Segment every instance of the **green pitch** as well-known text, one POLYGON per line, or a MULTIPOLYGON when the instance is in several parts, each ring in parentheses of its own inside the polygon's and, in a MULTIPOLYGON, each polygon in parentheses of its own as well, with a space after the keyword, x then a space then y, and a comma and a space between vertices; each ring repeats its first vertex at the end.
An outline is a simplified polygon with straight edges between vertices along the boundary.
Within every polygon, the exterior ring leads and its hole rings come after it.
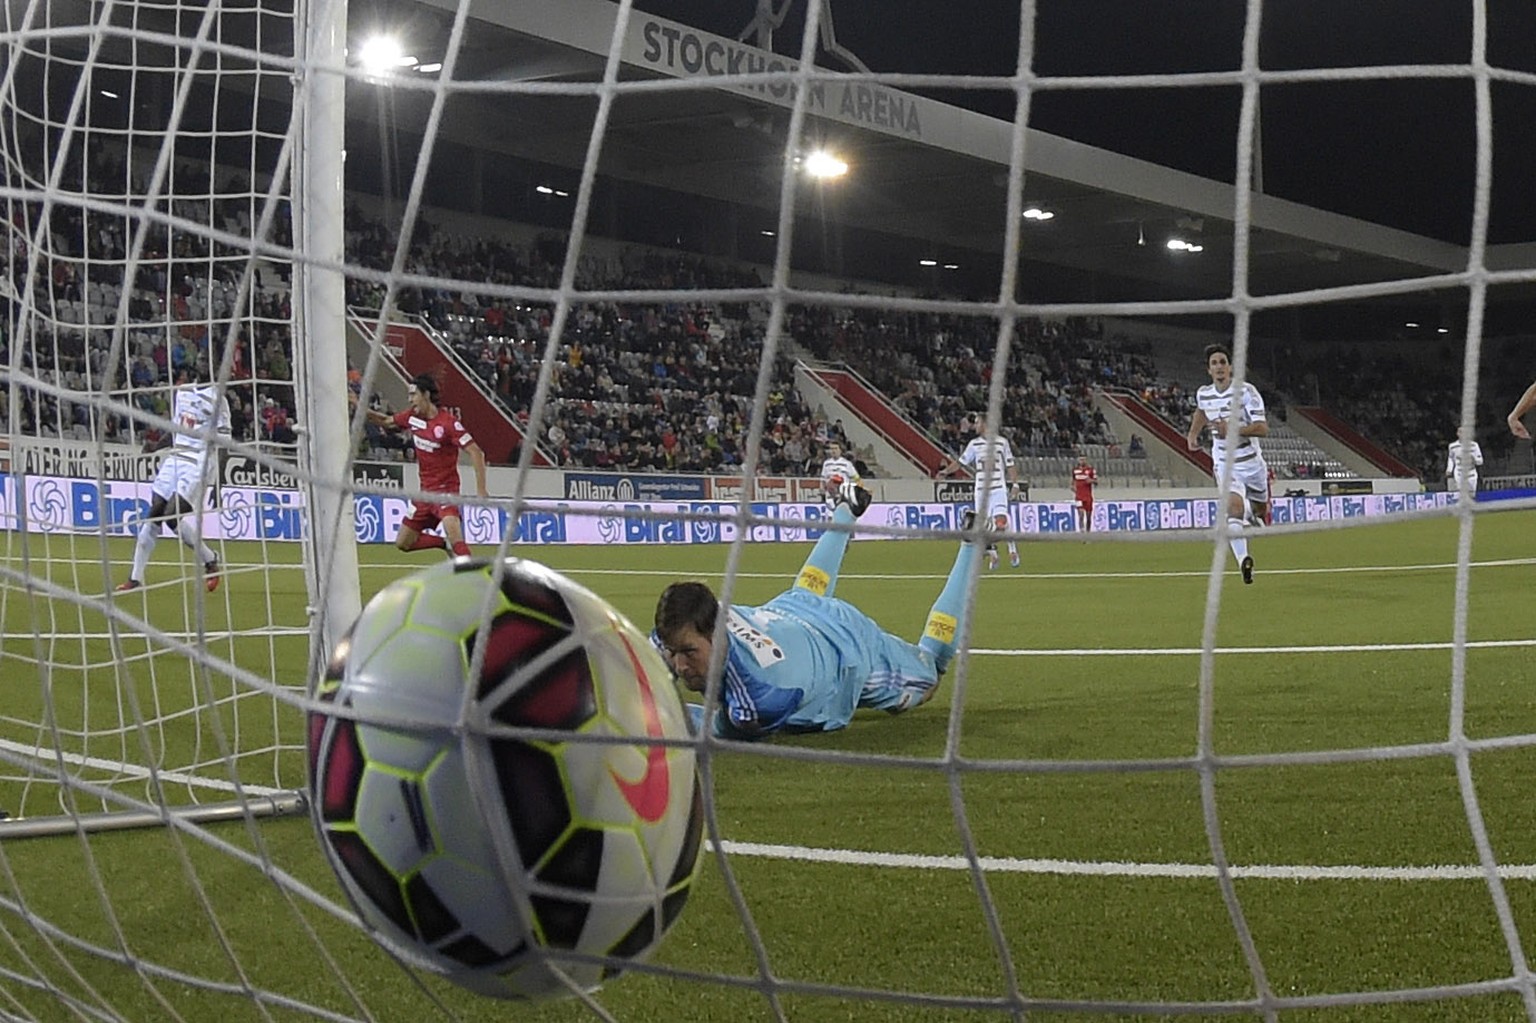
MULTIPOLYGON (((934 702, 903 717, 863 714, 847 732, 712 754, 714 824, 727 856, 705 853, 699 889, 657 959, 670 968, 726 974, 727 981, 629 975, 596 996, 617 1020, 772 1020, 769 990, 789 1020, 1004 1020, 1023 1007, 1032 1021, 1163 1018, 1148 1003, 1225 1002, 1182 1019, 1254 1019, 1259 973, 1272 997, 1303 1000, 1278 1015, 1288 1023, 1526 1020, 1519 995, 1495 992, 1450 1001, 1421 990, 1500 981, 1515 971, 1500 907, 1505 904, 1526 957, 1536 945, 1536 757, 1518 738, 1535 735, 1532 512, 1479 516, 1468 583, 1464 688, 1453 688, 1457 523, 1446 519, 1255 539, 1256 585, 1243 587, 1227 557, 1208 689, 1202 688, 1202 647, 1211 545, 1059 540, 1023 544, 1024 568, 983 573, 967 658, 951 670, 934 702), (1409 989, 1422 996, 1384 1006, 1310 1007, 1313 996, 1409 989), (936 995, 921 1005, 829 995, 830 985, 936 995), (1478 870, 1477 830, 1508 874, 1496 891, 1478 870), (1213 834, 1236 873, 1227 899, 1214 870, 1213 834), (1101 1013, 1058 1011, 1058 1001, 1102 1002, 1101 1013), (1040 1005, 1007 1000, 1013 987, 1040 1005)), ((245 984, 348 1017, 388 1020, 598 1020, 579 1003, 527 1008, 485 1003, 431 979, 418 986, 369 941, 294 891, 300 884, 341 901, 306 819, 211 825, 198 837, 164 829, 0 842, 0 1017, 77 1019, 36 982, 44 976, 69 998, 134 1019, 309 1020, 315 1015, 275 1003, 258 1012, 238 991, 245 984), (230 985, 225 994, 183 983, 182 973, 230 985)), ((226 585, 205 601, 165 541, 145 592, 117 601, 123 632, 71 594, 100 594, 129 557, 128 543, 3 536, 0 750, 57 746, 77 779, 141 800, 158 783, 173 803, 228 797, 184 781, 181 768, 228 778, 224 753, 237 748, 241 781, 264 789, 301 786, 305 599, 295 548, 228 545, 226 585), (200 634, 221 671, 197 671, 178 647, 200 634), (171 781, 122 771, 123 762, 173 769, 171 781), (25 592, 17 572, 42 581, 25 592)), ((894 631, 916 637, 953 556, 949 540, 854 543, 837 590, 894 631)), ((524 550, 580 579, 645 625, 659 588, 676 576, 720 581, 727 547, 524 550)), ((736 599, 757 603, 789 585, 806 546, 756 546, 741 551, 736 599)), ((3 760, 0 808, 57 813, 58 787, 3 760)), ((361 552, 365 593, 430 560, 372 547, 361 552)), ((113 806, 77 793, 81 811, 113 806)))

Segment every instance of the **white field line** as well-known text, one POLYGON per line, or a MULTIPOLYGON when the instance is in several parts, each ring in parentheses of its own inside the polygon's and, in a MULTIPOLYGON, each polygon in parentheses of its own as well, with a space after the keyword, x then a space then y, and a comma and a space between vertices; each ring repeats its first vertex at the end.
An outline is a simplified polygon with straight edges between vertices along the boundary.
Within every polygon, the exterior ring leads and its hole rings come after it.
MULTIPOLYGON (((1488 875, 1479 867, 1467 865, 1401 866, 1313 865, 1233 865, 1229 874, 1238 879, 1304 881, 1395 881, 1404 882, 1484 880, 1488 875)), ((727 841, 720 846, 727 855, 869 868, 944 871, 965 871, 971 866, 964 856, 894 853, 727 841)), ((1212 864, 1087 861, 1038 858, 979 857, 977 863, 986 873, 1116 878, 1211 879, 1218 875, 1212 864)), ((95 769, 130 778, 147 779, 151 773, 144 767, 106 759, 66 754, 58 758, 74 766, 95 769)), ((228 780, 163 770, 157 776, 163 785, 187 785, 228 794, 236 789, 228 780)), ((22 763, 43 754, 52 762, 52 752, 0 739, 0 750, 22 763)), ((1536 880, 1536 865, 1507 864, 1496 867, 1499 877, 1508 880, 1536 880)), ((240 787, 249 799, 285 795, 284 790, 247 784, 240 787)))
MULTIPOLYGON (((1433 642, 1276 646, 1214 647, 1212 653, 1220 655, 1286 654, 1324 654, 1366 652, 1412 652, 1450 650, 1455 648, 1454 642, 1433 642)), ((1199 656, 1205 651, 1198 647, 1173 648, 1096 648, 1018 649, 976 648, 970 650, 970 656, 1025 657, 1134 656, 1199 656)), ((1536 639, 1467 641, 1465 649, 1490 649, 1536 647, 1536 639)))
MULTIPOLYGON (((1225 655, 1316 654, 1437 651, 1454 649, 1454 644, 1448 640, 1405 643, 1214 647, 1213 654, 1225 655)), ((1200 647, 1149 648, 971 648, 970 657, 1072 657, 1095 656, 1199 656, 1204 652, 1200 647)), ((267 630, 220 631, 167 633, 171 638, 190 642, 202 638, 217 640, 236 638, 307 637, 307 629, 281 627, 267 630)), ((1496 649, 1536 647, 1536 638, 1468 641, 1465 649, 1496 649)), ((110 637, 106 632, 59 632, 44 633, 43 639, 53 641, 104 641, 110 637)), ((126 639, 132 636, 127 632, 119 634, 126 639)), ((18 634, 14 639, 21 639, 24 634, 18 634)))
MULTIPOLYGON (((1338 865, 1233 865, 1229 874, 1238 879, 1309 881, 1331 880, 1416 881, 1483 880, 1488 876, 1481 867, 1466 865, 1411 866, 1403 867, 1338 865)), ((721 846, 728 855, 865 867, 928 870, 962 871, 970 869, 970 860, 958 855, 937 856, 726 841, 721 846)), ((1213 864, 1113 862, 1023 858, 978 857, 977 863, 986 873, 1075 876, 1186 879, 1211 879, 1219 875, 1213 864)), ((1536 865, 1507 864, 1496 868, 1501 879, 1536 880, 1536 865)))
MULTIPOLYGON (((1007 579, 1023 581, 1060 580, 1209 578, 1209 570, 1136 571, 1108 572, 1034 572, 1024 569, 984 573, 981 579, 1007 579)), ((1417 572, 1454 570, 1459 566, 1454 562, 1401 565, 1341 566, 1284 568, 1262 568, 1263 576, 1417 572)), ((585 567, 564 567, 559 569, 563 574, 575 576, 594 576, 679 578, 690 573, 664 569, 620 569, 585 567)), ((839 580, 947 580, 947 573, 869 573, 839 572, 839 580)), ((1536 565, 1536 558, 1475 560, 1469 563, 1472 568, 1525 567, 1536 565)), ((737 572, 736 579, 782 579, 786 576, 781 572, 737 572)), ((361 569, 400 571, 400 566, 384 564, 359 565, 361 569)), ((723 578, 723 573, 701 572, 692 574, 704 578, 723 578)))

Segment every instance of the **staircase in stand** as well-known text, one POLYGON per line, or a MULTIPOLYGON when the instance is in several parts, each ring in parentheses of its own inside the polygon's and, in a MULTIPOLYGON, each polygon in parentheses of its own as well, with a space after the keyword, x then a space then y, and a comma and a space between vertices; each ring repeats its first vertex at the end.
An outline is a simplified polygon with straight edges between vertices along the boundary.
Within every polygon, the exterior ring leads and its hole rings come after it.
MULTIPOLYGON (((449 343, 419 317, 393 319, 385 325, 382 349, 385 364, 407 381, 423 373, 438 381, 440 405, 456 410, 491 463, 506 464, 515 462, 526 435, 522 426, 453 349, 449 343)), ((349 325, 364 343, 371 343, 377 323, 377 313, 348 309, 349 325)), ((541 447, 535 445, 532 464, 538 467, 552 467, 556 464, 541 447)))
POLYGON ((823 389, 836 397, 838 401, 872 431, 901 458, 931 477, 948 461, 949 455, 920 428, 890 404, 887 399, 854 371, 845 367, 811 366, 802 362, 797 367, 823 389))
POLYGON ((1214 478, 1212 458, 1206 450, 1189 450, 1185 436, 1172 426, 1138 396, 1127 391, 1105 389, 1102 394, 1114 407, 1195 466, 1207 476, 1214 478))
POLYGON ((1419 475, 1414 469, 1360 434, 1347 423, 1332 413, 1320 407, 1293 407, 1293 411, 1315 425, 1335 440, 1380 469, 1387 475, 1395 477, 1415 478, 1419 475))

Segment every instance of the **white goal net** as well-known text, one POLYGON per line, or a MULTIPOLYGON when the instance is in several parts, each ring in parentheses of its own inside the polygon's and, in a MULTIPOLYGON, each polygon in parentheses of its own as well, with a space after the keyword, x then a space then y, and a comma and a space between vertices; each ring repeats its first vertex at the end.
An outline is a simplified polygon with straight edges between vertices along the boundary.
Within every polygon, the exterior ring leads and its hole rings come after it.
POLYGON ((1496 98, 1527 110, 1533 70, 1502 67, 1486 2, 1467 3, 1455 59, 1266 67, 1266 32, 1290 22, 1258 0, 1227 21, 1232 49, 1216 68, 1044 71, 1040 53, 1078 16, 1032 0, 974 31, 1010 41, 1013 66, 965 75, 896 57, 868 65, 832 24, 832 2, 740 4, 738 38, 606 0, 367 4, 325 0, 20 0, 6 4, 0 57, 0 546, 0 1020, 475 1020, 517 1012, 535 1019, 983 1020, 988 1019, 1536 1020, 1532 883, 1530 629, 1517 611, 1531 498, 1476 503, 1477 481, 1441 472, 1460 427, 1513 475, 1527 449, 1497 446, 1524 342, 1484 345, 1494 300, 1536 282, 1531 258, 1490 229, 1496 182, 1496 98), (464 497, 465 538, 477 553, 529 556, 575 576, 648 628, 656 595, 671 577, 708 579, 725 600, 756 605, 792 582, 822 509, 818 469, 829 438, 867 464, 875 501, 838 593, 891 624, 939 591, 971 489, 935 478, 973 421, 1011 438, 1033 495, 1010 504, 1000 567, 969 576, 960 654, 933 705, 899 717, 857 716, 847 732, 747 745, 699 739, 710 845, 691 904, 653 962, 587 996, 512 1010, 459 990, 375 944, 331 875, 306 813, 306 718, 316 674, 368 595, 432 557, 391 546, 420 480, 410 456, 365 413, 404 408, 415 375, 432 375, 492 461, 490 498, 464 497), (1362 134, 1395 85, 1455 82, 1475 187, 1452 242, 1379 226, 1262 189, 1267 139, 1262 108, 1357 103, 1362 134), (1032 111, 1066 96, 1137 97, 1178 90, 1222 94, 1207 129, 1228 147, 1214 181, 1038 131, 1032 111), (1183 443, 1211 339, 1271 402, 1272 523, 1227 519, 1207 467, 1183 443), (1431 342, 1329 360, 1304 342, 1318 309, 1397 304, 1445 313, 1431 342), (180 522, 144 533, 162 441, 212 449, 180 522), (1365 407, 1389 410, 1376 441, 1412 434, 1372 493, 1349 426, 1365 407), (229 405, 228 432, 176 421, 176 389, 202 383, 229 405), (1069 477, 1078 452, 1099 465, 1100 504, 1082 536, 1069 477), (1248 587, 1230 541, 1242 533, 1259 564, 1248 587), (383 56, 363 45, 378 30, 405 46, 383 56), (846 181, 807 173, 840 152, 846 181))

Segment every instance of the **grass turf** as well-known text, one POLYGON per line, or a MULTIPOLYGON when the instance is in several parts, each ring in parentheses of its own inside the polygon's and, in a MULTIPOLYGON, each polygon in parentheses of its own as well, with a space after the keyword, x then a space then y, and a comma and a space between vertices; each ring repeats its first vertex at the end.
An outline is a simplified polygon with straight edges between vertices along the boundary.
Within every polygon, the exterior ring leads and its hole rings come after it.
MULTIPOLYGON (((973 650, 930 705, 898 718, 863 713, 847 731, 714 755, 712 803, 726 859, 706 855, 697 892, 656 962, 725 979, 636 975, 609 984, 597 997, 617 1019, 773 1020, 765 962, 785 1016, 798 1020, 976 1020, 1009 1018, 1011 981, 1037 1005, 1032 1021, 1159 1018, 1150 1003, 1215 1002, 1183 1019, 1252 1018, 1257 981, 1215 877, 1208 812, 1229 862, 1250 870, 1232 888, 1270 992, 1283 999, 1469 984, 1507 978, 1515 969, 1487 881, 1473 873, 1391 874, 1387 869, 1476 865, 1470 805, 1501 864, 1536 864, 1529 747, 1490 741, 1536 733, 1530 646, 1528 619, 1530 512, 1478 517, 1469 585, 1465 690, 1453 698, 1456 523, 1445 519, 1256 539, 1257 585, 1243 587, 1226 557, 1210 689, 1208 792, 1193 761, 1201 749, 1201 644, 1212 551, 1209 543, 1027 542, 1023 568, 984 574, 971 624, 973 650), (835 993, 840 986, 939 995, 925 1004, 835 993), (1472 740, 1463 776, 1445 744, 1459 720, 1472 740), (968 842, 994 860, 980 878, 954 866, 968 842), (1403 754, 1389 758, 1322 755, 1380 748, 1403 754), (1099 1002, 1102 1012, 1064 1010, 1056 1002, 1099 1002)), ((191 837, 166 829, 0 843, 1 1011, 67 1019, 60 994, 132 1019, 311 1019, 280 1003, 259 1012, 239 990, 244 984, 355 1018, 499 1020, 510 1012, 433 980, 413 981, 366 938, 270 879, 276 873, 340 901, 306 820, 211 826, 191 837), (176 971, 230 985, 228 992, 185 983, 176 971)), ((126 761, 170 771, 168 800, 211 797, 179 780, 183 768, 222 778, 228 749, 248 785, 302 785, 300 698, 307 672, 303 585, 293 546, 228 545, 226 585, 206 600, 166 542, 146 590, 116 601, 118 636, 95 601, 129 555, 127 541, 6 536, 4 566, 39 583, 29 591, 5 577, 0 736, 9 751, 40 745, 64 750, 77 776, 142 800, 154 782, 114 766, 126 761), (200 632, 219 670, 201 672, 177 645, 200 632)), ((953 555, 947 540, 855 543, 837 591, 895 631, 915 637, 953 555)), ((538 548, 537 557, 589 584, 642 624, 662 584, 677 576, 719 581, 727 548, 538 548)), ((1517 995, 1493 992, 1465 998, 1288 1008, 1286 1021, 1478 1021, 1528 1018, 1517 995)), ((763 545, 742 550, 736 599, 759 602, 789 584, 806 548, 763 545)), ((61 791, 42 773, 11 769, 0 783, 0 808, 56 813, 61 791)), ((1520 939, 1536 942, 1536 898, 1525 873, 1503 883, 1520 939)), ((362 550, 365 592, 421 563, 384 547, 362 550)), ((568 1003, 516 1009, 519 1020, 598 1019, 588 1007, 568 1003)))

